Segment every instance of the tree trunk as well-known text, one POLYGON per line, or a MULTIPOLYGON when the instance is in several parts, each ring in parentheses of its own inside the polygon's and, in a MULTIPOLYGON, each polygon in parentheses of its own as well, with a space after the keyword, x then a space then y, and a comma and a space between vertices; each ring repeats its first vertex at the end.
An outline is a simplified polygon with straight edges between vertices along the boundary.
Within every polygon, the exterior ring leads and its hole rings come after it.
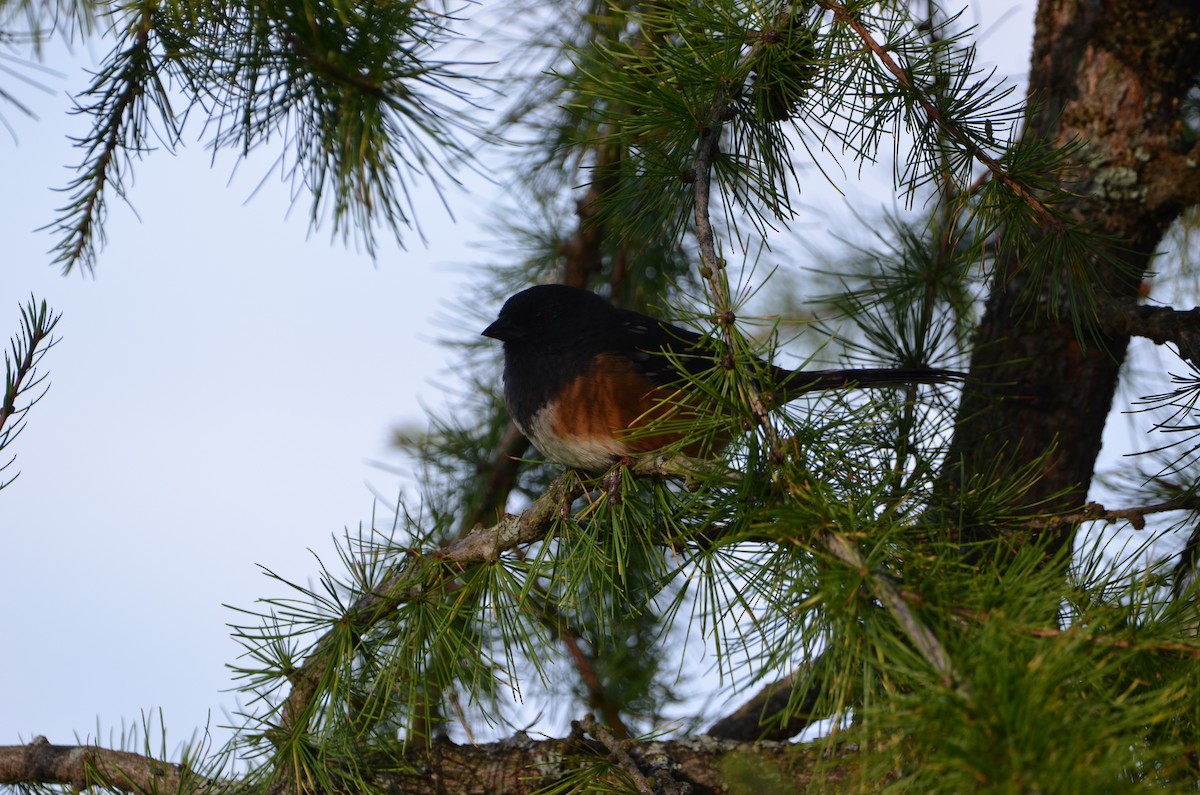
MULTIPOLYGON (((1082 142, 1069 186, 1076 195, 1065 210, 1114 240, 1109 259, 1095 258, 1086 277, 1128 308, 1138 298, 1155 249, 1173 220, 1200 195, 1199 151, 1181 120, 1181 105, 1200 73, 1200 3, 1172 0, 1043 0, 1038 8, 1030 77, 1031 109, 1023 135, 1057 143, 1082 142)), ((1034 284, 1018 250, 1010 248, 999 259, 970 367, 974 382, 962 400, 948 462, 949 490, 997 479, 1048 454, 1023 502, 1033 510, 1060 510, 1078 507, 1086 497, 1128 341, 1118 325, 1099 321, 1093 336, 1079 334, 1063 296, 1064 285, 1049 277, 1034 284)), ((977 537, 985 530, 968 526, 965 537, 977 537)), ((1068 527, 1056 541, 1061 545, 1071 539, 1068 527)), ((1048 224, 1039 234, 1057 234, 1048 224)))

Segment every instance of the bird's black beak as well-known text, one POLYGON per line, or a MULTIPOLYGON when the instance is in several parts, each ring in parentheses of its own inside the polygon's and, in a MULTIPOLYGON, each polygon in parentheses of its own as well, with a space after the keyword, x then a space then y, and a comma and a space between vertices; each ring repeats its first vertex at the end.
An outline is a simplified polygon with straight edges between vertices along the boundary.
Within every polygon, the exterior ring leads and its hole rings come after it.
POLYGON ((519 339, 524 336, 521 330, 508 318, 500 317, 480 333, 484 336, 502 341, 507 341, 519 339))

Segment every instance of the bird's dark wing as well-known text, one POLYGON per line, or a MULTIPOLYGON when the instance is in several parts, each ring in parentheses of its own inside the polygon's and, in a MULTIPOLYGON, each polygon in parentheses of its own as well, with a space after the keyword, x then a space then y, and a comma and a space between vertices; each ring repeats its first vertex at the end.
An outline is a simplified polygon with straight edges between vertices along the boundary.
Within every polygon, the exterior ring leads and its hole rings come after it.
MULTIPOLYGON (((697 376, 712 370, 725 356, 725 348, 718 342, 687 329, 633 311, 622 311, 612 338, 605 347, 606 351, 619 354, 633 362, 641 374, 660 386, 678 385, 682 373, 697 376)), ((789 401, 807 392, 851 387, 862 388, 897 386, 909 384, 942 384, 965 380, 964 374, 955 371, 927 368, 893 368, 792 371, 758 359, 756 363, 760 389, 779 389, 778 402, 789 401)))
POLYGON ((630 358, 644 376, 661 386, 679 383, 682 371, 692 375, 699 375, 712 369, 721 356, 720 348, 710 339, 696 332, 633 311, 624 311, 617 331, 608 349, 630 358))

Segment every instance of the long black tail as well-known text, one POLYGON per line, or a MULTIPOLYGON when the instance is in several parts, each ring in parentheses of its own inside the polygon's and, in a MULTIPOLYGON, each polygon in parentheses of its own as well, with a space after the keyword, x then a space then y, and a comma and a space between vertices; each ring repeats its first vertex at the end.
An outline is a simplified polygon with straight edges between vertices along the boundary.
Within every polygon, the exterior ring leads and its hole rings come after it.
POLYGON ((879 368, 875 369, 849 369, 802 371, 794 371, 784 380, 783 387, 788 399, 807 392, 823 390, 860 387, 870 388, 914 384, 941 384, 965 380, 966 374, 952 370, 928 368, 879 368))

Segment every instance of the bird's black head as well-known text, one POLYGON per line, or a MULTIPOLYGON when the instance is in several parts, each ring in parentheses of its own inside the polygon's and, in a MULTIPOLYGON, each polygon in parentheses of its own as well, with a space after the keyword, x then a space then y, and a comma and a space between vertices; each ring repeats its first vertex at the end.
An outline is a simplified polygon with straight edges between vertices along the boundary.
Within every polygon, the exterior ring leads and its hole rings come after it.
POLYGON ((512 346, 552 347, 573 343, 585 329, 595 325, 597 320, 604 319, 618 311, 604 299, 589 291, 557 284, 548 284, 531 287, 510 297, 503 306, 496 321, 483 330, 482 335, 503 341, 507 350, 512 346))

